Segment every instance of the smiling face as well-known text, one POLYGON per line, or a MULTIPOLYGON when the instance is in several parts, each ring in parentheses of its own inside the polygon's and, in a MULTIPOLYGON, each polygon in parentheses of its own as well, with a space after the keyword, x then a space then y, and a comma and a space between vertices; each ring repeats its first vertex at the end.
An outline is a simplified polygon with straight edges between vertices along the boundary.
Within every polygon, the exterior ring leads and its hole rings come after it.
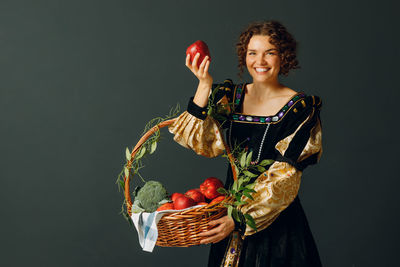
POLYGON ((250 75, 253 77, 253 82, 277 82, 278 76, 280 69, 280 61, 279 52, 277 48, 269 42, 269 36, 261 35, 253 35, 249 41, 246 54, 246 65, 250 75))

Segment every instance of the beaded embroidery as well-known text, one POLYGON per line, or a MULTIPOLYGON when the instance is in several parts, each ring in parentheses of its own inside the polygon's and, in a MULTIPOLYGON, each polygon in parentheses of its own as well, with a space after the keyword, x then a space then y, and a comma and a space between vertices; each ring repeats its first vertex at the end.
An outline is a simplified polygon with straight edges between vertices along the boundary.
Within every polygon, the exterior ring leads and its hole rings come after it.
MULTIPOLYGON (((231 117, 233 121, 240 122, 266 123, 273 123, 277 122, 284 117, 284 116, 297 102, 301 100, 303 107, 305 103, 303 99, 306 95, 303 93, 299 93, 294 96, 276 115, 272 116, 259 116, 247 115, 239 113, 232 113, 231 117)), ((234 99, 235 110, 239 105, 241 101, 241 96, 242 98, 244 84, 239 84, 236 89, 234 99)), ((294 110, 295 113, 298 110, 294 110)))

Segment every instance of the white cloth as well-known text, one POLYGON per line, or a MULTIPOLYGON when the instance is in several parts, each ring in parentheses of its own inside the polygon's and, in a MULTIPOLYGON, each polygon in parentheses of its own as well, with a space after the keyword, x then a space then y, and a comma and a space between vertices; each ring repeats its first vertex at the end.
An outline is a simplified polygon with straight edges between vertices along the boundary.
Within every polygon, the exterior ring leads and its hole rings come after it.
MULTIPOLYGON (((158 236, 158 232, 157 225, 160 219, 166 214, 170 213, 177 212, 177 210, 165 210, 161 211, 156 211, 152 213, 143 212, 137 213, 132 213, 131 217, 137 231, 138 232, 139 242, 143 250, 147 252, 152 252, 155 246, 158 236)), ((199 205, 191 207, 178 211, 182 211, 203 206, 204 205, 199 205)))

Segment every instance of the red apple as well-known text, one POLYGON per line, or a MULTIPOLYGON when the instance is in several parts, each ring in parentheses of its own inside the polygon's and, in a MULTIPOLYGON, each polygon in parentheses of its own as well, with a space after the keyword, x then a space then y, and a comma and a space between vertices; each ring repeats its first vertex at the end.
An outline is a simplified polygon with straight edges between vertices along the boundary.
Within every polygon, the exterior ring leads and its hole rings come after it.
POLYGON ((171 195, 171 199, 174 203, 176 199, 181 196, 184 196, 184 194, 180 193, 174 193, 171 195))
POLYGON ((168 210, 174 210, 175 208, 174 209, 174 204, 170 202, 169 202, 167 203, 166 203, 160 206, 157 210, 157 211, 168 210))
POLYGON ((211 59, 208 47, 206 43, 200 40, 198 40, 187 48, 186 52, 186 56, 188 54, 190 54, 190 61, 191 63, 197 53, 200 53, 199 60, 198 58, 197 65, 198 68, 201 63, 206 56, 209 56, 209 60, 211 61, 211 59))
POLYGON ((179 210, 187 208, 195 205, 197 203, 194 200, 186 196, 179 196, 174 202, 174 206, 176 210, 179 210))
POLYGON ((205 202, 205 198, 203 194, 201 193, 199 189, 190 189, 192 190, 188 190, 185 194, 187 196, 193 199, 196 203, 201 202, 205 202))
POLYGON ((210 203, 210 205, 216 203, 218 203, 225 199, 225 196, 221 196, 214 198, 210 203))
POLYGON ((213 177, 208 177, 200 186, 200 190, 201 192, 205 197, 209 199, 213 199, 221 195, 223 195, 217 191, 218 188, 223 187, 223 185, 222 181, 217 178, 213 177))

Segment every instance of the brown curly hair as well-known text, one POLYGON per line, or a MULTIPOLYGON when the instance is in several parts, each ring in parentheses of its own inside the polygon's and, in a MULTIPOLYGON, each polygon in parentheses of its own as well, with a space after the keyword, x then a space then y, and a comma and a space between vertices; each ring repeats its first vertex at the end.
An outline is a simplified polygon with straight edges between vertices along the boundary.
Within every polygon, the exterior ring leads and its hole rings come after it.
POLYGON ((272 20, 268 21, 254 22, 247 26, 247 28, 240 34, 238 43, 236 45, 236 50, 238 57, 238 64, 239 72, 238 74, 240 78, 243 73, 243 69, 246 64, 246 56, 248 44, 250 40, 253 35, 259 35, 270 36, 269 42, 278 48, 281 62, 279 75, 288 76, 289 70, 294 69, 300 68, 296 55, 297 42, 281 23, 277 21, 272 20))

